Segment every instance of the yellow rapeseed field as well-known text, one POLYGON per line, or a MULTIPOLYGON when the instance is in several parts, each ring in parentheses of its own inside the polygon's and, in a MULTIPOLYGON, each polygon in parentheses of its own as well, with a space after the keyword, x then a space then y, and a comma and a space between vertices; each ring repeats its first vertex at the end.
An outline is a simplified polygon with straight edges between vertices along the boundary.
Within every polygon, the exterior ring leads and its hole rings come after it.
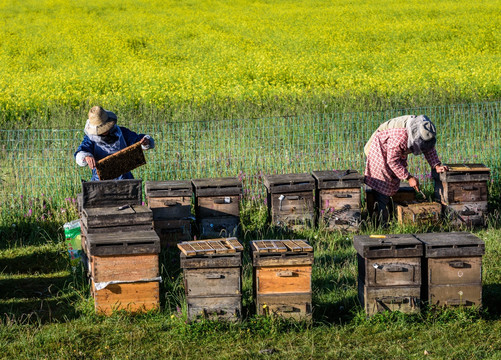
POLYGON ((0 111, 6 121, 14 121, 26 114, 44 114, 47 108, 59 107, 76 108, 92 103, 117 108, 149 106, 161 109, 187 105, 201 107, 230 100, 231 104, 291 101, 295 99, 312 99, 325 102, 325 107, 341 99, 355 104, 361 99, 373 99, 373 108, 386 99, 394 99, 396 103, 430 104, 435 99, 459 102, 501 99, 501 4, 499 0, 406 0, 260 0, 256 1, 174 0, 123 1, 105 0, 0 0, 0 111))

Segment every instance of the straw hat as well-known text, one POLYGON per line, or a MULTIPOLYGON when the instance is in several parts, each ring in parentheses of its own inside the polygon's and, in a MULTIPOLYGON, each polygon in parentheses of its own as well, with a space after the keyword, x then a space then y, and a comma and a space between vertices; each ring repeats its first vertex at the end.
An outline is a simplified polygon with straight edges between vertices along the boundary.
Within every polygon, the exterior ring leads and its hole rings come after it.
POLYGON ((85 132, 91 135, 101 135, 106 132, 113 128, 117 121, 117 116, 113 112, 106 110, 99 106, 95 106, 90 109, 88 116, 88 120, 85 127, 85 132))

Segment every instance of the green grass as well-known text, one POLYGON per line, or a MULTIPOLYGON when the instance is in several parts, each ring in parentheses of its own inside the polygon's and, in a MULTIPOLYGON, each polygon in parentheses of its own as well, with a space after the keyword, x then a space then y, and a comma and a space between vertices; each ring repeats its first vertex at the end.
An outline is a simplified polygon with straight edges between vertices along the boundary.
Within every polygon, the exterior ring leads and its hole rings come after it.
MULTIPOLYGON (((331 233, 323 229, 307 229, 294 233, 268 227, 266 223, 266 209, 254 201, 249 200, 242 205, 243 234, 240 238, 245 247, 243 262, 243 321, 233 324, 205 321, 193 324, 187 324, 184 292, 178 249, 164 249, 160 255, 160 270, 163 280, 161 294, 162 310, 132 317, 120 311, 109 317, 95 315, 87 283, 79 266, 73 273, 62 240, 62 218, 57 227, 48 228, 45 240, 12 241, 0 250, 0 358, 40 358, 55 359, 108 358, 112 359, 201 358, 229 359, 234 358, 290 358, 423 359, 499 359, 501 352, 501 308, 499 301, 501 294, 501 233, 496 216, 491 217, 489 228, 473 230, 486 243, 486 252, 483 258, 483 309, 440 309, 424 308, 420 314, 383 313, 367 319, 357 299, 357 282, 356 253, 352 245, 353 234, 331 233), (314 247, 315 261, 312 277, 314 312, 312 324, 255 316, 252 294, 252 267, 249 255, 249 241, 256 239, 287 238, 306 238, 314 247)), ((384 231, 367 225, 360 233, 399 233, 453 230, 445 223, 426 228, 393 224, 384 231)), ((37 222, 23 224, 23 234, 36 233, 37 222)))

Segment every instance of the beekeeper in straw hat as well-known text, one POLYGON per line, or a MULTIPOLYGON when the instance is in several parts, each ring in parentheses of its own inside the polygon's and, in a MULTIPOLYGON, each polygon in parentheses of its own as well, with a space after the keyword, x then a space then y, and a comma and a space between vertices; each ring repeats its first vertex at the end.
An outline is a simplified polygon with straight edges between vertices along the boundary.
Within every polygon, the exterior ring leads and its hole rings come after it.
MULTIPOLYGON (((117 118, 116 114, 99 106, 93 106, 88 113, 88 118, 84 128, 85 135, 83 140, 74 155, 77 164, 81 166, 88 166, 92 171, 92 181, 99 180, 96 170, 96 162, 131 145, 140 141, 142 146, 143 150, 154 148, 154 140, 148 135, 142 134, 138 134, 124 127, 117 126, 117 118)), ((124 179, 132 179, 133 175, 129 172, 120 176, 117 180, 124 179)))
POLYGON ((410 186, 419 191, 419 182, 407 169, 408 165, 407 158, 409 154, 419 155, 423 154, 430 166, 439 173, 447 171, 447 167, 442 165, 439 159, 435 148, 436 140, 436 127, 426 115, 407 115, 392 119, 380 125, 378 129, 374 132, 363 150, 367 156, 364 182, 375 191, 375 212, 382 223, 386 224, 388 220, 388 213, 387 206, 391 196, 397 192, 401 181, 407 180, 410 186))

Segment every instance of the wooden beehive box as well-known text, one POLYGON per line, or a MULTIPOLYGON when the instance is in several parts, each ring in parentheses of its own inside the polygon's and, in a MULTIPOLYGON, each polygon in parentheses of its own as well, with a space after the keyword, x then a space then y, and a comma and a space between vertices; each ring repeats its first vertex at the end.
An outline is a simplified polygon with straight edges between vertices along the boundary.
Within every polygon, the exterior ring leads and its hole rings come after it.
POLYGON ((435 233, 417 234, 416 238, 424 243, 424 256, 423 273, 424 277, 423 286, 423 296, 431 305, 442 306, 482 306, 482 257, 485 252, 485 244, 479 237, 467 232, 452 232, 448 233, 435 233))
POLYGON ((257 240, 251 242, 251 247, 253 266, 254 297, 256 306, 256 314, 261 315, 271 315, 300 320, 311 320, 312 314, 312 295, 311 278, 313 259, 313 249, 305 240, 257 240))
POLYGON ((86 252, 88 256, 128 255, 131 254, 158 254, 160 251, 160 240, 156 232, 152 230, 146 231, 117 232, 105 233, 97 233, 87 234, 86 239, 86 252))
POLYGON ((77 199, 81 199, 81 210, 91 208, 116 207, 124 205, 142 205, 142 180, 138 179, 131 179, 129 180, 119 180, 97 181, 82 182, 82 192, 77 199))
POLYGON ((159 297, 160 289, 160 285, 159 281, 148 281, 144 282, 129 282, 110 284, 104 288, 97 290, 93 281, 91 284, 93 291, 93 296, 95 305, 95 309, 97 313, 105 315, 110 315, 115 311, 124 310, 133 313, 144 312, 159 309, 160 305, 159 297))
POLYGON ((159 308, 159 262, 158 253, 160 249, 159 240, 154 231, 144 232, 103 233, 89 234, 87 240, 87 252, 89 260, 89 273, 91 280, 91 292, 94 299, 96 312, 107 315, 116 310, 125 310, 133 313, 147 311, 159 308))
POLYGON ((88 229, 95 229, 100 228, 105 229, 106 232, 115 231, 122 231, 133 230, 137 226, 152 228, 153 222, 153 218, 152 211, 145 206, 137 205, 128 205, 120 207, 90 208, 83 208, 82 224, 88 229))
POLYGON ((82 228, 85 228, 87 233, 103 232, 146 230, 152 229, 153 222, 152 211, 142 205, 142 180, 133 180, 119 180, 82 182, 81 211, 82 228))
POLYGON ((401 224, 419 224, 428 225, 435 224, 440 221, 442 212, 442 205, 437 202, 417 202, 406 203, 402 203, 396 204, 396 211, 398 222, 401 224))
POLYGON ((234 321, 241 319, 242 311, 241 266, 243 247, 236 238, 226 238, 184 242, 177 245, 181 252, 180 257, 188 308, 188 320, 195 321, 203 318, 234 321))
POLYGON ((423 244, 411 234, 403 234, 401 235, 360 235, 354 236, 354 246, 358 254, 358 294, 360 302, 368 316, 385 310, 409 313, 419 311, 421 296, 421 260, 423 253, 423 244))
POLYGON ((236 178, 228 177, 226 178, 204 179, 196 179, 192 180, 195 194, 195 215, 198 228, 198 233, 200 237, 205 238, 226 237, 237 236, 240 219, 239 207, 240 197, 242 193, 242 183, 236 178))
POLYGON ((153 222, 154 228, 160 238, 162 246, 173 245, 181 241, 187 241, 192 239, 191 232, 191 221, 193 218, 191 211, 191 201, 193 193, 191 181, 187 180, 185 181, 147 181, 145 184, 145 191, 148 207, 153 211, 153 222))
POLYGON ((446 218, 450 220, 453 225, 480 226, 485 224, 485 219, 488 213, 488 182, 490 178, 490 169, 483 164, 447 164, 449 171, 439 174, 434 171, 432 173, 435 185, 435 198, 444 205, 443 211, 446 218))
MULTIPOLYGON (((395 210, 395 204, 402 203, 411 203, 416 201, 416 191, 405 182, 401 182, 398 192, 391 197, 388 206, 389 215, 393 215, 395 210)), ((371 216, 373 215, 375 207, 375 202, 374 191, 366 185, 365 190, 366 202, 368 214, 371 216)))
POLYGON ((488 191, 487 184, 490 178, 490 169, 482 164, 447 164, 449 171, 439 174, 434 171, 432 173, 435 183, 435 195, 436 199, 446 205, 458 203, 473 202, 480 202, 487 201, 488 191))
POLYGON ((96 164, 96 170, 100 180, 109 180, 114 179, 142 165, 146 164, 146 162, 142 148, 140 143, 138 142, 100 160, 96 164))
POLYGON ((82 182, 82 193, 78 195, 79 211, 81 219, 82 241, 82 249, 87 252, 87 234, 108 233, 138 231, 147 231, 153 229, 152 216, 149 209, 142 206, 142 197, 141 180, 120 180, 100 181, 82 182))
POLYGON ((343 171, 313 171, 312 174, 316 181, 315 196, 318 223, 324 225, 329 229, 335 229, 351 231, 358 230, 361 222, 361 187, 363 183, 363 176, 355 170, 347 170, 343 171))
POLYGON ((264 184, 267 190, 267 200, 269 216, 273 225, 276 226, 289 228, 293 230, 302 228, 306 226, 313 226, 315 223, 315 209, 314 198, 315 180, 310 174, 304 173, 298 173, 300 174, 264 175, 264 184))
POLYGON ((187 180, 183 181, 149 181, 145 182, 145 193, 149 208, 153 210, 153 216, 154 220, 176 220, 189 219, 191 216, 191 200, 193 193, 191 181, 187 180))
POLYGON ((90 275, 95 283, 99 283, 117 281, 129 281, 127 282, 143 281, 146 279, 154 279, 159 277, 159 258, 157 253, 151 254, 144 254, 121 255, 103 256, 98 256, 94 255, 90 256, 90 275))
POLYGON ((448 220, 453 225, 460 227, 464 226, 467 227, 481 226, 485 225, 485 221, 488 214, 488 201, 482 201, 480 202, 457 203, 455 204, 443 205, 443 210, 444 218, 448 220))

